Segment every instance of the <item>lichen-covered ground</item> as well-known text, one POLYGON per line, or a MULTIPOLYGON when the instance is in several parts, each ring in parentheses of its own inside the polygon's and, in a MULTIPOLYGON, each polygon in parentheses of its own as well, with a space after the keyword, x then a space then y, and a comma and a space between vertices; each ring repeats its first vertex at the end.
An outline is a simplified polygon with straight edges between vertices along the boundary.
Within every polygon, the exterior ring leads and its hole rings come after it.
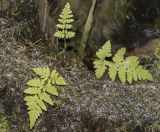
POLYGON ((99 80, 96 79, 93 71, 88 71, 85 67, 75 65, 77 64, 72 63, 68 65, 57 65, 58 61, 52 58, 46 57, 47 53, 42 52, 41 49, 35 48, 31 49, 21 43, 20 45, 14 38, 11 31, 7 31, 11 28, 7 26, 7 20, 1 19, 0 25, 3 25, 0 40, 0 104, 3 111, 3 117, 1 116, 2 112, 0 112, 0 122, 1 124, 3 119, 7 119, 6 131, 11 132, 29 132, 29 124, 27 112, 27 108, 23 100, 24 96, 23 91, 26 87, 26 82, 34 76, 35 76, 30 68, 41 66, 48 66, 52 69, 57 69, 67 82, 67 86, 59 88, 61 95, 60 94, 61 103, 53 107, 48 106, 48 111, 43 113, 43 114, 38 120, 34 128, 33 132, 78 132, 76 131, 85 132, 156 132, 160 132, 160 71, 152 65, 148 68, 152 73, 154 78, 154 82, 139 82, 132 85, 122 85, 119 81, 113 82, 108 79, 107 76, 99 80))

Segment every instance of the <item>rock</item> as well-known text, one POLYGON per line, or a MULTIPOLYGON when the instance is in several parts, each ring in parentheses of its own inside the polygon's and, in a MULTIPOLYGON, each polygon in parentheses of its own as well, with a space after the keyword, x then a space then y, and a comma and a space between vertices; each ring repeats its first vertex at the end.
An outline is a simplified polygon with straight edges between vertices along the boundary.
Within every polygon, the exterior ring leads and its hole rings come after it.
POLYGON ((6 115, 5 116, 4 108, 3 110, 2 106, 0 106, 0 131, 3 132, 8 132, 9 130, 9 126, 6 115))
POLYGON ((38 52, 34 50, 30 51, 22 45, 18 45, 13 39, 4 37, 3 41, 0 42, 0 90, 0 105, 3 106, 9 123, 10 131, 22 132, 29 132, 29 124, 27 112, 27 107, 25 106, 23 90, 26 89, 26 82, 34 76, 31 67, 46 66, 50 65, 50 69, 57 69, 66 80, 68 85, 64 87, 60 87, 61 91, 60 98, 62 103, 54 107, 48 106, 48 111, 43 113, 43 114, 38 120, 33 131, 41 132, 56 131, 60 132, 81 131, 118 131, 122 130, 132 132, 138 131, 143 132, 153 129, 157 130, 160 118, 159 112, 160 110, 160 82, 159 80, 160 72, 153 67, 149 69, 153 72, 154 82, 139 82, 132 85, 124 84, 126 85, 121 84, 118 80, 115 82, 110 81, 107 76, 99 80, 96 79, 94 73, 82 67, 78 68, 75 64, 68 67, 55 67, 56 65, 55 61, 46 59, 46 54, 38 53, 39 57, 31 55, 38 52))

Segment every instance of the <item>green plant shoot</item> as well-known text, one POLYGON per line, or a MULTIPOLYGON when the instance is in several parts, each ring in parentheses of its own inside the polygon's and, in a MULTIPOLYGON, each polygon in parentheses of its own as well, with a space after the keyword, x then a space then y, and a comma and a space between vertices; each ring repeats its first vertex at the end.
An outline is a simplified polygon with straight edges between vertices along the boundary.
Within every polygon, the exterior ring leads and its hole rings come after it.
POLYGON ((64 41, 64 48, 66 52, 67 44, 66 40, 74 37, 75 36, 75 32, 71 31, 71 30, 73 27, 72 23, 74 22, 72 11, 70 8, 70 4, 68 3, 67 3, 64 8, 61 14, 60 15, 60 19, 58 19, 59 23, 59 24, 56 25, 59 30, 54 34, 54 36, 60 38, 58 39, 63 39, 64 41))
POLYGON ((40 77, 32 79, 27 82, 28 88, 25 90, 24 91, 25 95, 26 93, 27 95, 24 99, 28 108, 28 112, 30 123, 30 129, 32 129, 35 124, 36 121, 42 113, 42 111, 47 111, 47 107, 45 103, 47 103, 51 105, 55 104, 54 103, 51 98, 50 95, 55 96, 55 97, 58 96, 58 92, 57 91, 56 86, 62 85, 66 85, 66 83, 63 77, 59 76, 58 72, 55 70, 51 72, 50 72, 49 68, 33 68, 33 71, 40 77))
POLYGON ((107 41, 102 48, 96 53, 97 59, 92 63, 94 63, 95 73, 97 78, 100 79, 104 74, 107 69, 108 71, 109 76, 113 82, 114 80, 115 82, 116 76, 118 76, 121 82, 124 83, 129 82, 130 84, 134 81, 143 80, 148 80, 152 81, 153 79, 151 73, 139 64, 139 58, 136 56, 130 56, 126 58, 124 57, 126 52, 126 50, 125 48, 121 48, 113 57, 113 61, 110 61, 106 60, 107 57, 111 57, 112 56, 111 51, 111 45, 110 41, 107 41))

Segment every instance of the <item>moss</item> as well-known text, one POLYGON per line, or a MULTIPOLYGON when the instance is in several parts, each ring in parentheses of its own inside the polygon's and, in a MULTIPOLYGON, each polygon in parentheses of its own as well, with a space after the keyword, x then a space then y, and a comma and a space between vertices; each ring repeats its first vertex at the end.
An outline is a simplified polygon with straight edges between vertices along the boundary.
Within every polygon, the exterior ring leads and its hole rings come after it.
POLYGON ((2 107, 0 107, 0 131, 3 132, 8 132, 9 130, 9 125, 4 111, 2 107))
POLYGON ((156 18, 154 22, 154 26, 159 29, 160 29, 160 17, 159 17, 157 18, 156 18))

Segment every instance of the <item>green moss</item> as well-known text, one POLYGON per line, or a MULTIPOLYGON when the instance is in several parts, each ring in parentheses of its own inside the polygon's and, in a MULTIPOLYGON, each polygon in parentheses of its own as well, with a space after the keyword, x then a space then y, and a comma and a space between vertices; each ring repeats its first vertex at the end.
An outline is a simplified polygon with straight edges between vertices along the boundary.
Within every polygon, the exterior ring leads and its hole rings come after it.
POLYGON ((155 18, 154 25, 155 27, 159 29, 160 29, 160 17, 156 19, 155 18))
POLYGON ((3 132, 8 132, 9 131, 9 127, 8 122, 4 111, 0 106, 0 131, 3 132))

